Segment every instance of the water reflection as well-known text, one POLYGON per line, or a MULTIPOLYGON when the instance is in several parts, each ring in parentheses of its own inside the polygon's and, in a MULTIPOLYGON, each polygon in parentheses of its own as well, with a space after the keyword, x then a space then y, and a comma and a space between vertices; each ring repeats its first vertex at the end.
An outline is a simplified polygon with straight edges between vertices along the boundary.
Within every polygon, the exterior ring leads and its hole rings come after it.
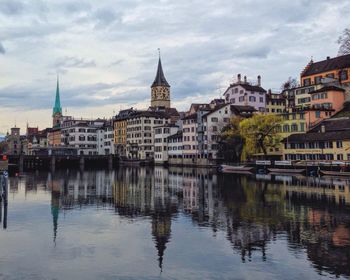
POLYGON ((200 169, 164 168, 159 167, 151 168, 128 167, 113 171, 78 171, 72 170, 63 172, 30 174, 22 178, 10 178, 10 195, 15 195, 21 192, 21 185, 25 196, 31 193, 49 192, 51 197, 52 237, 54 245, 59 246, 60 230, 60 215, 76 209, 94 208, 100 210, 111 212, 130 223, 135 224, 146 220, 150 225, 149 234, 154 244, 155 258, 160 271, 164 270, 164 263, 167 253, 167 248, 177 234, 172 231, 175 220, 178 224, 181 217, 189 217, 194 227, 211 230, 214 240, 219 233, 223 233, 231 247, 233 255, 238 255, 243 263, 269 262, 273 255, 271 244, 286 240, 289 256, 276 261, 287 262, 294 256, 305 256, 318 274, 328 273, 338 276, 350 276, 350 180, 327 178, 317 178, 278 176, 262 176, 252 177, 229 175, 218 175, 209 170, 200 169))

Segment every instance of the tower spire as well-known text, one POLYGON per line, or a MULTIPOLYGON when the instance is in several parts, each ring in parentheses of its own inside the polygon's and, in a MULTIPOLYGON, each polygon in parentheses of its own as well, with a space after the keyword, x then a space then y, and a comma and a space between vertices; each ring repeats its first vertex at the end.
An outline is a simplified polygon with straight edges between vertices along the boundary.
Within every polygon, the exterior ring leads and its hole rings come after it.
POLYGON ((160 50, 158 47, 159 57, 157 71, 155 79, 151 87, 161 86, 170 87, 170 86, 166 80, 166 79, 163 72, 161 60, 160 54, 160 50))
POLYGON ((57 82, 56 91, 55 104, 53 110, 53 114, 59 113, 62 114, 62 110, 60 100, 59 82, 59 78, 57 74, 57 82))

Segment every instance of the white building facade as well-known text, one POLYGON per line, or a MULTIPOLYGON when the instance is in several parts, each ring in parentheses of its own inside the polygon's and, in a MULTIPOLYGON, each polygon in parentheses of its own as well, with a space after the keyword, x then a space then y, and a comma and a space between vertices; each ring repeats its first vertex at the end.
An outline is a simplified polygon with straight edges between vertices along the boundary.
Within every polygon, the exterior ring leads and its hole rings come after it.
POLYGON ((164 125, 155 127, 154 130, 154 160, 156 164, 164 164, 168 162, 168 137, 175 134, 179 131, 179 126, 170 124, 166 124, 164 125))
POLYGON ((78 150, 78 155, 98 155, 98 142, 97 138, 98 134, 98 130, 102 128, 105 125, 106 121, 101 119, 93 120, 82 119, 66 118, 61 125, 61 142, 63 146, 75 148, 78 150))
POLYGON ((238 74, 237 81, 228 87, 224 94, 225 101, 234 105, 239 105, 250 106, 254 107, 257 111, 261 112, 265 112, 266 102, 266 90, 261 87, 261 78, 262 77, 258 76, 258 80, 256 84, 249 83, 245 76, 243 81, 241 80, 241 76, 242 75, 238 74))
POLYGON ((126 154, 129 159, 139 159, 141 160, 154 158, 154 128, 161 125, 168 124, 170 119, 168 115, 162 112, 146 111, 138 111, 138 112, 129 117, 127 120, 126 154))

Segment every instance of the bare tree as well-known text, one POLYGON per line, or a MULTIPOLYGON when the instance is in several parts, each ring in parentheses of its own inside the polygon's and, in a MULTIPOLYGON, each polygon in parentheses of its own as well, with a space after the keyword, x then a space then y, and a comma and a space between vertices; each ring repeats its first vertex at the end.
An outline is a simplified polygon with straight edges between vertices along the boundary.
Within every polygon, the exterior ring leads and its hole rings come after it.
POLYGON ((339 45, 338 56, 349 54, 350 54, 350 29, 348 28, 346 28, 342 33, 342 35, 338 38, 337 42, 340 46, 339 45))
POLYGON ((281 86, 281 90, 284 90, 294 88, 298 86, 298 82, 296 78, 289 77, 287 81, 284 82, 281 86))

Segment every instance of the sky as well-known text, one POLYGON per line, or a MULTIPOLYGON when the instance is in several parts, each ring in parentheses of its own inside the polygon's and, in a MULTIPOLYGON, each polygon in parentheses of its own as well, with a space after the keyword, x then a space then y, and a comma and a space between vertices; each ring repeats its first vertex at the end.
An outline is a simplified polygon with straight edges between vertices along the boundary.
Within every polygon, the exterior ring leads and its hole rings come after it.
POLYGON ((0 0, 0 136, 16 124, 24 132, 26 124, 43 128, 51 126, 57 73, 60 79, 61 101, 64 114, 87 118, 110 118, 120 110, 132 107, 142 109, 148 107, 150 102, 150 87, 155 77, 158 58, 158 48, 160 48, 164 73, 171 87, 172 106, 181 111, 187 110, 192 102, 207 102, 222 95, 229 84, 240 73, 254 83, 258 75, 262 75, 262 87, 278 91, 282 83, 290 77, 297 77, 312 57, 314 61, 336 56, 338 48, 337 38, 350 23, 350 1, 346 0, 279 0, 248 0, 178 1, 108 0, 101 1, 89 0, 0 0))

